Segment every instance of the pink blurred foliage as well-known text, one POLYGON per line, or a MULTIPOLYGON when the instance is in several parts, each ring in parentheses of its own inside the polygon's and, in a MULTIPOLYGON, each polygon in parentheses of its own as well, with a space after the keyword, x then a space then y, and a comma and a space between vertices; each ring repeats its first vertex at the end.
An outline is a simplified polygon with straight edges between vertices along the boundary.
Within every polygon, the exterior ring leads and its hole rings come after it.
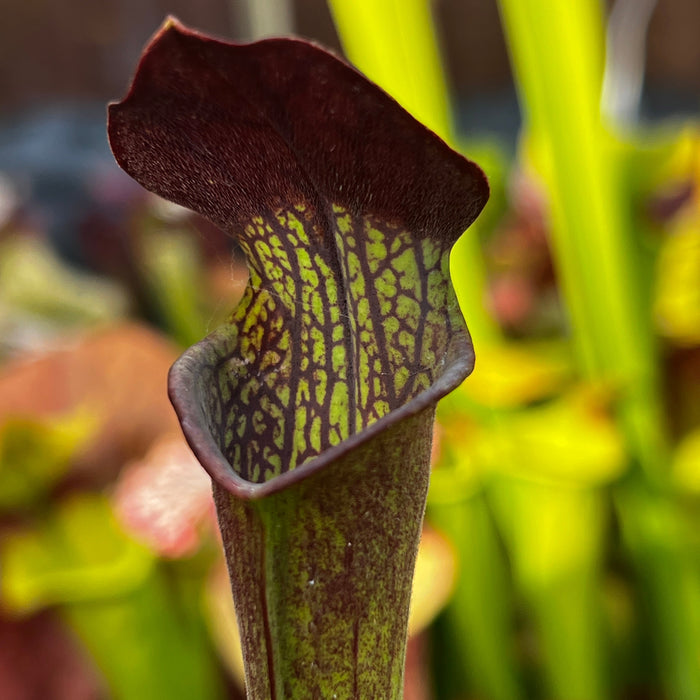
POLYGON ((200 545, 203 532, 207 531, 211 537, 216 530, 216 519, 212 495, 210 478, 199 464, 182 437, 175 434, 163 436, 156 441, 145 456, 126 465, 117 482, 113 496, 113 502, 116 513, 128 532, 147 545, 159 556, 171 558, 180 558, 194 553, 200 545))
POLYGON ((126 462, 144 454, 157 437, 178 431, 177 420, 168 400, 166 391, 167 371, 177 355, 176 347, 163 336, 146 326, 135 323, 122 323, 78 336, 67 336, 60 346, 46 352, 20 357, 5 363, 0 369, 0 421, 10 417, 24 417, 41 420, 50 420, 81 409, 92 413, 98 421, 93 437, 73 460, 72 476, 79 479, 82 484, 97 487, 110 483, 126 462))

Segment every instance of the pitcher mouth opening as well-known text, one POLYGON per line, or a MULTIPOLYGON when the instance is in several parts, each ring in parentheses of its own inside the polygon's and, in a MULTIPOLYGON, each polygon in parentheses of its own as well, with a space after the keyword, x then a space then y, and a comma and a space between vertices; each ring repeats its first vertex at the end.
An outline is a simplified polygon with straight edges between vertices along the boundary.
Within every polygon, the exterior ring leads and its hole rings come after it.
POLYGON ((456 388, 472 372, 474 365, 474 352, 467 329, 453 338, 442 370, 432 385, 405 404, 393 410, 372 424, 293 469, 261 482, 252 482, 241 477, 224 455, 214 436, 202 396, 206 389, 201 383, 201 355, 207 352, 207 347, 217 332, 190 348, 176 361, 169 373, 168 386, 169 396, 180 421, 186 440, 203 467, 217 484, 235 496, 245 500, 255 500, 278 492, 317 473, 343 456, 364 445, 391 426, 408 417, 434 407, 438 400, 456 388))

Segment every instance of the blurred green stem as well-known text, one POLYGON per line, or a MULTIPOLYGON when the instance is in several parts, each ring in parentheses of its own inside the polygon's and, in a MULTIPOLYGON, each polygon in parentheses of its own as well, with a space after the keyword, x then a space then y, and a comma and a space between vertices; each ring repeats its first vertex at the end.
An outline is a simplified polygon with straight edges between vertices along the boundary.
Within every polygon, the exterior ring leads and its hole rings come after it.
POLYGON ((206 326, 203 300, 201 291, 203 286, 203 265, 192 237, 187 231, 177 231, 150 230, 144 232, 141 241, 142 265, 145 284, 150 292, 156 309, 163 324, 171 336, 184 347, 193 344, 206 333, 206 326))
POLYGON ((648 310, 644 309, 638 250, 620 176, 620 166, 612 137, 605 128, 600 115, 604 34, 600 3, 596 0, 544 4, 541 0, 499 0, 503 22, 527 124, 550 200, 552 216, 552 241, 560 279, 570 317, 572 337, 584 375, 592 379, 606 378, 620 390, 623 422, 636 460, 641 464, 647 477, 659 482, 666 459, 665 437, 659 402, 655 351, 648 310))
POLYGON ((452 133, 451 110, 435 34, 429 3, 422 0, 330 0, 329 5, 346 54, 350 60, 372 80, 389 92, 399 103, 419 120, 447 141, 452 133))
POLYGON ((223 697, 223 687, 200 619, 195 615, 186 615, 180 600, 175 602, 161 571, 156 570, 140 587, 123 595, 104 599, 71 603, 62 608, 63 615, 77 634, 104 675, 112 698, 116 700, 134 700, 139 697, 154 700, 170 700, 196 698, 211 700, 223 697))
POLYGON ((459 573, 454 594, 439 622, 440 634, 436 643, 445 646, 436 649, 436 682, 439 698, 465 697, 471 690, 477 696, 494 700, 518 700, 523 697, 516 674, 514 657, 511 653, 511 612, 508 605, 507 574, 503 553, 483 493, 465 493, 466 489, 455 488, 455 476, 451 469, 435 471, 428 503, 428 514, 431 522, 447 535, 459 554, 459 573))
POLYGON ((651 492, 643 486, 629 487, 619 495, 618 504, 622 519, 622 527, 626 543, 635 557, 640 579, 640 596, 643 604, 648 610, 654 632, 651 642, 656 654, 656 671, 667 691, 668 697, 674 700, 697 700, 700 696, 700 611, 698 604, 700 600, 700 564, 698 560, 698 525, 700 521, 697 507, 690 502, 685 504, 651 492))
POLYGON ((603 497, 599 488, 510 477, 496 482, 491 495, 512 557, 514 577, 526 603, 536 631, 546 689, 543 697, 560 700, 589 699, 603 700, 609 697, 609 671, 604 664, 607 652, 603 637, 600 593, 603 546, 607 522, 603 497))
POLYGON ((553 250, 571 321, 571 331, 583 374, 590 379, 611 382, 620 395, 620 417, 634 461, 642 468, 621 493, 617 503, 640 578, 647 586, 649 612, 654 624, 658 661, 669 698, 700 698, 700 676, 696 657, 689 660, 687 649, 698 649, 698 634, 682 602, 680 574, 684 562, 672 529, 659 539, 655 523, 631 495, 640 489, 650 494, 668 487, 669 458, 654 341, 640 259, 639 238, 631 220, 630 207, 622 176, 622 149, 618 148, 600 116, 604 32, 600 4, 597 0, 545 4, 542 0, 499 0, 502 17, 531 140, 551 203, 553 250))

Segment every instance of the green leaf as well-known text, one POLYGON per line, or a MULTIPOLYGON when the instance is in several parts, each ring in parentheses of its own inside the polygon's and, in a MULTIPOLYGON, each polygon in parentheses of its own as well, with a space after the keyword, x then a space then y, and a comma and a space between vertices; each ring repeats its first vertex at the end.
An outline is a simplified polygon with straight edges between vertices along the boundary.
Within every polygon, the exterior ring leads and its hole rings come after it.
POLYGON ((82 409, 68 416, 55 420, 15 417, 6 418, 0 426, 0 511, 9 511, 27 508, 35 504, 46 495, 69 468, 71 458, 94 434, 97 421, 82 409))
POLYGON ((185 231, 175 231, 171 229, 166 231, 144 231, 140 243, 143 273, 151 295, 169 333, 183 346, 187 346, 201 337, 205 331, 206 321, 201 291, 202 283, 201 262, 192 236, 185 231))
POLYGON ((205 699, 221 697, 219 679, 197 625, 185 619, 184 606, 178 606, 172 591, 172 581, 165 581, 152 554, 129 538, 120 527, 106 497, 83 494, 63 501, 39 526, 11 533, 3 539, 0 549, 0 601, 4 609, 16 615, 26 615, 49 606, 58 606, 61 614, 80 638, 94 661, 103 673, 112 697, 116 700, 131 700, 138 697, 160 700, 195 697, 205 699))
POLYGON ((62 262, 44 242, 27 237, 7 239, 0 247, 0 304, 54 322, 58 321, 64 324, 86 325, 122 317, 126 314, 128 301, 123 290, 112 282, 71 269, 62 262))
POLYGON ((583 385, 570 391, 562 397, 545 405, 532 408, 501 419, 476 448, 483 463, 510 474, 528 479, 559 482, 582 486, 592 486, 610 483, 620 476, 628 466, 624 439, 611 414, 611 396, 601 387, 583 385))
POLYGON ((81 496, 64 503, 53 515, 44 527, 16 532, 4 539, 0 552, 3 573, 1 593, 4 604, 15 612, 24 614, 52 605, 99 600, 131 591, 142 583, 153 566, 153 557, 122 533, 105 499, 93 496, 81 496))

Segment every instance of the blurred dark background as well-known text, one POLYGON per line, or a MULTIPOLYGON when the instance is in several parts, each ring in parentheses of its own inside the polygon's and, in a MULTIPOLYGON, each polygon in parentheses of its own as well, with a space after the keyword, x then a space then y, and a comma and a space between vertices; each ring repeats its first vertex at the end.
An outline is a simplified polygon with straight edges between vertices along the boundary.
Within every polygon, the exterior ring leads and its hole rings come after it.
MULTIPOLYGON (((167 14, 173 14, 187 24, 226 37, 247 39, 239 0, 200 0, 196 3, 177 0, 112 0, 96 3, 79 0, 57 3, 46 0, 3 0, 3 19, 0 28, 0 114, 7 115, 21 109, 38 108, 45 104, 84 101, 103 102, 121 95, 144 43, 167 14)), ((466 98, 494 95, 512 89, 512 81, 495 0, 437 0, 434 4, 451 85, 457 95, 466 98)), ((700 91, 700 43, 697 39, 700 22, 700 4, 695 0, 659 0, 649 27, 647 65, 647 96, 656 101, 660 96, 672 101, 669 108, 694 100, 700 91)), ((295 33, 341 50, 326 4, 321 0, 297 0, 293 4, 293 21, 295 33)))

